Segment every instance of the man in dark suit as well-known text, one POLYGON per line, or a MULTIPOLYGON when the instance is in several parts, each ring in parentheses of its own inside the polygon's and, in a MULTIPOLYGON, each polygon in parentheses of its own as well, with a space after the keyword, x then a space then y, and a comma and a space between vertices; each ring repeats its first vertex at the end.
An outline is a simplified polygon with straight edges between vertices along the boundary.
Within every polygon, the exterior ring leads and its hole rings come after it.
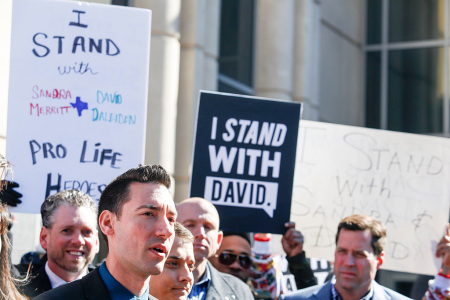
POLYGON ((338 230, 336 236, 336 244, 334 268, 335 279, 322 285, 304 289, 281 297, 281 299, 290 300, 312 299, 323 300, 351 300, 355 299, 380 300, 404 300, 408 298, 396 292, 377 284, 374 280, 377 271, 382 264, 384 259, 384 248, 386 233, 385 226, 372 217, 358 214, 354 214, 341 220, 338 226, 338 230))
POLYGON ((178 214, 178 221, 191 231, 194 236, 194 254, 196 262, 194 272, 194 285, 188 299, 202 300, 223 299, 254 299, 253 295, 249 287, 240 279, 232 275, 220 272, 209 263, 208 259, 215 255, 220 246, 223 238, 223 234, 219 229, 220 222, 218 212, 211 202, 201 198, 191 198, 183 201, 177 206, 178 214))
POLYGON ((40 264, 36 264, 32 266, 32 272, 29 280, 26 285, 20 287, 22 293, 29 297, 34 297, 44 292, 77 279, 80 279, 88 273, 88 266, 92 261, 95 255, 99 250, 99 244, 97 228, 97 205, 90 196, 80 191, 74 190, 66 190, 48 197, 41 206, 42 227, 40 234, 40 243, 43 249, 47 251, 46 259, 41 260, 40 264))
POLYGON ((156 299, 149 294, 149 284, 150 276, 160 274, 174 241, 174 226, 177 215, 176 209, 171 195, 169 191, 170 183, 170 177, 162 167, 154 165, 147 165, 131 169, 118 177, 109 184, 102 193, 99 204, 99 215, 98 220, 100 229, 109 249, 106 261, 99 267, 81 279, 42 294, 35 299, 75 300, 90 299, 100 300, 121 299, 156 299))

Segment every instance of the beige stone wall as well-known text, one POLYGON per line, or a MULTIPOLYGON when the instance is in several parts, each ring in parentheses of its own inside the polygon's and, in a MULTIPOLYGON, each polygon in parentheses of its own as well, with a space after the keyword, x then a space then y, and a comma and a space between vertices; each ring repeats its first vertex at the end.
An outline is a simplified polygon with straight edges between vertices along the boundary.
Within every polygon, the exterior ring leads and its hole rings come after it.
POLYGON ((365 115, 364 108, 364 54, 363 50, 364 40, 364 15, 365 1, 355 0, 322 0, 321 4, 322 8, 321 26, 320 75, 320 120, 328 122, 359 126, 364 126, 365 115))
POLYGON ((192 154, 195 126, 195 119, 197 111, 198 98, 200 90, 216 90, 217 86, 218 66, 217 67, 218 47, 220 0, 183 0, 181 14, 181 50, 180 73, 176 133, 175 179, 175 200, 178 202, 188 197, 189 193, 189 185, 190 175, 192 168, 192 154))
POLYGON ((152 29, 149 77, 147 120, 145 163, 160 164, 173 176, 175 167, 174 161, 175 151, 175 144, 178 88, 180 56, 180 18, 181 0, 170 0, 166 1, 156 0, 134 0, 134 7, 152 9, 152 29))

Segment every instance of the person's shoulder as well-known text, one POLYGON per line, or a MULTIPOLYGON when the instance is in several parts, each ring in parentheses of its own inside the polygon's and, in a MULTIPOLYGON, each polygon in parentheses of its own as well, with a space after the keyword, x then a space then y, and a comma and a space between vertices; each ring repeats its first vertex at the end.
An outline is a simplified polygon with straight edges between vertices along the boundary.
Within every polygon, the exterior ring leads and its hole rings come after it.
POLYGON ((20 292, 28 297, 32 298, 47 291, 52 289, 52 287, 48 276, 44 268, 46 265, 31 265, 28 272, 26 272, 21 276, 21 280, 23 280, 22 284, 18 285, 20 292))
POLYGON ((33 299, 42 300, 60 300, 58 299, 70 300, 75 299, 73 300, 87 299, 87 296, 97 296, 90 298, 97 299, 109 299, 108 293, 106 287, 103 282, 97 268, 82 278, 63 285, 56 288, 48 291, 44 293, 33 299))
POLYGON ((50 290, 39 295, 35 298, 32 299, 41 300, 50 300, 55 299, 53 300, 63 299, 67 300, 74 299, 81 299, 80 295, 82 292, 83 286, 82 288, 81 280, 76 280, 71 282, 50 290))
POLYGON ((46 265, 42 265, 39 263, 21 263, 13 266, 16 271, 19 272, 19 273, 21 277, 25 277, 28 275, 34 275, 38 273, 39 273, 40 270, 44 268, 41 267, 46 265))
POLYGON ((218 271, 219 276, 220 276, 227 282, 231 285, 237 288, 241 288, 248 289, 248 285, 240 279, 233 275, 225 273, 218 271))
POLYGON ((250 287, 244 282, 240 279, 232 275, 225 273, 221 272, 216 269, 209 263, 211 274, 211 285, 220 293, 226 293, 225 288, 229 290, 234 292, 239 299, 248 299, 244 297, 252 297, 249 299, 253 299, 253 294, 252 293, 250 287))
POLYGON ((390 298, 386 297, 387 299, 398 300, 411 300, 411 298, 409 298, 393 290, 386 287, 382 286, 375 282, 375 288, 376 286, 374 293, 375 291, 374 299, 379 299, 376 294, 377 294, 377 289, 382 289, 384 293, 386 293, 389 297, 390 298))
POLYGON ((312 286, 307 288, 301 289, 294 292, 283 295, 281 295, 280 299, 285 300, 294 300, 311 299, 312 296, 321 292, 323 292, 330 296, 329 297, 331 300, 331 286, 329 286, 329 283, 324 283, 326 284, 312 286))

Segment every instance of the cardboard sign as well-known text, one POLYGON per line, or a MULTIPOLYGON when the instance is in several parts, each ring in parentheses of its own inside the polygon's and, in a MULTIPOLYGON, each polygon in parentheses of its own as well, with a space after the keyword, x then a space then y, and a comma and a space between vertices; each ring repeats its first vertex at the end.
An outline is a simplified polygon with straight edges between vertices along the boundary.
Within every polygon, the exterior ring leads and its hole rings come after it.
POLYGON ((446 223, 449 219, 450 181, 450 139, 323 123, 308 121, 301 121, 291 217, 305 237, 304 249, 312 256, 334 261, 335 237, 339 221, 345 217, 355 213, 371 214, 387 226, 387 242, 385 248, 385 262, 381 268, 392 270, 428 274, 435 274, 441 264, 434 260, 435 243, 443 236, 446 223))
POLYGON ((144 156, 148 75, 150 44, 151 11, 142 9, 68 1, 34 0, 15 0, 13 6, 9 100, 8 105, 7 158, 14 165, 15 179, 20 185, 19 191, 23 194, 23 202, 15 211, 29 213, 39 213, 40 205, 47 196, 66 189, 79 189, 98 200, 104 187, 119 174, 143 162, 144 156))
POLYGON ((289 221, 298 130, 301 107, 299 103, 287 102, 236 95, 201 92, 199 104, 190 196, 195 197, 202 197, 212 202, 218 210, 221 218, 221 230, 280 233, 284 233, 284 223, 289 221))

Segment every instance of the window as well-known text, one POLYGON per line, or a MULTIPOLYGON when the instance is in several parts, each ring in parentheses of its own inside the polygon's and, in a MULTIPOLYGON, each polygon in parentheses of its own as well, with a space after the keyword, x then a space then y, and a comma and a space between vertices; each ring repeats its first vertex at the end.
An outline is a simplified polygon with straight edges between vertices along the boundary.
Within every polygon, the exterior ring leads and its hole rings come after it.
POLYGON ((449 45, 449 0, 367 0, 366 58, 366 126, 368 127, 423 134, 449 134, 449 109, 449 45))
POLYGON ((253 82, 253 75, 254 15, 254 0, 227 0, 221 2, 220 46, 219 61, 219 91, 225 92, 254 95, 253 82))
POLYGON ((112 0, 111 3, 111 4, 116 5, 126 6, 130 6, 129 1, 130 0, 112 0))

